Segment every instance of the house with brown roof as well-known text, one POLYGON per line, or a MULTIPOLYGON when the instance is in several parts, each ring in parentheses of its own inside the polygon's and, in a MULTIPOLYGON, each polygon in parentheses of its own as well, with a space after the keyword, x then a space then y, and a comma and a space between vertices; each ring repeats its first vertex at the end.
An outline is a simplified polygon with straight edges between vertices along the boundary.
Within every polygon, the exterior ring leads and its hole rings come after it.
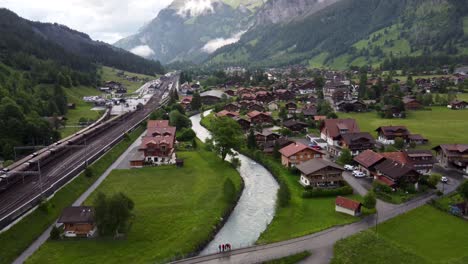
POLYGON ((405 96, 402 101, 403 101, 405 108, 406 111, 413 110, 420 110, 424 108, 424 107, 421 102, 420 102, 416 99, 413 97, 409 96, 405 96))
POLYGON ((382 144, 389 145, 395 144, 395 139, 398 138, 402 138, 405 142, 409 142, 409 137, 411 134, 409 130, 404 126, 383 126, 376 129, 376 130, 378 134, 378 141, 382 143, 382 144))
POLYGON ((423 175, 427 175, 431 174, 433 168, 435 163, 436 163, 436 160, 431 150, 407 150, 403 152, 406 156, 406 160, 407 164, 409 164, 421 174, 423 175))
POLYGON ((67 207, 63 209, 62 213, 57 222, 58 223, 63 224, 64 232, 65 237, 89 237, 93 236, 96 230, 95 219, 94 220, 95 213, 93 207, 85 206, 78 206, 74 207, 67 207))
POLYGON ((273 123, 273 119, 271 115, 271 113, 268 113, 256 111, 252 111, 247 114, 247 116, 252 124, 255 125, 260 125, 271 124, 273 123))
POLYGON ((386 159, 380 163, 375 166, 376 173, 373 178, 393 188, 396 188, 408 185, 409 184, 414 184, 417 189, 417 184, 421 175, 411 166, 399 162, 391 159, 386 159))
POLYGON ((288 129, 293 132, 298 132, 298 133, 302 132, 306 131, 305 130, 308 126, 306 123, 294 120, 288 120, 284 122, 283 123, 283 127, 287 128, 288 129))
POLYGON ((447 107, 450 109, 455 110, 459 110, 468 109, 468 102, 455 99, 449 103, 447 107))
POLYGON ((355 159, 353 160, 359 164, 359 170, 363 172, 368 176, 372 176, 376 171, 375 166, 384 160, 385 160, 385 157, 379 153, 377 153, 371 150, 365 150, 354 158, 355 159))
POLYGON ((362 205, 360 202, 344 197, 340 196, 338 196, 335 201, 335 211, 338 212, 347 214, 353 216, 357 216, 361 215, 361 211, 362 205))
POLYGON ((266 131, 266 130, 261 133, 260 132, 256 132, 254 133, 256 141, 258 146, 262 146, 267 142, 275 141, 281 137, 282 136, 278 134, 270 131, 266 131))
MULTIPOLYGON (((350 150, 353 156, 359 155, 362 151, 370 149, 373 149, 375 146, 375 141, 373 137, 370 133, 366 132, 358 132, 356 133, 349 133, 341 135, 341 140, 339 148, 340 148, 340 152, 341 152, 341 149, 346 148, 350 150)), ((335 153, 338 157, 341 153, 335 153)))
POLYGON ((175 159, 176 127, 169 126, 169 120, 150 120, 148 122, 146 135, 142 139, 142 141, 138 150, 130 159, 130 163, 132 167, 142 167, 146 164, 158 165, 171 164, 175 164, 175 159))
POLYGON ((278 89, 280 90, 276 90, 275 93, 276 98, 279 100, 285 101, 292 100, 295 98, 295 93, 291 91, 284 89, 278 89))
POLYGON ((235 103, 230 103, 226 105, 222 109, 230 112, 236 112, 240 111, 241 107, 239 104, 235 103))
POLYGON ((360 132, 359 127, 355 119, 326 119, 321 125, 320 129, 321 133, 321 138, 326 141, 329 147, 335 146, 339 146, 340 140, 342 139, 342 135, 350 133, 356 133, 360 132))
POLYGON ((298 165, 304 162, 314 159, 320 159, 325 155, 322 152, 300 143, 293 143, 279 150, 281 154, 282 165, 286 167, 293 167, 298 165))
POLYGON ((468 173, 468 144, 442 144, 432 149, 436 151, 436 154, 437 159, 441 165, 447 168, 456 168, 462 170, 466 173, 468 173))
POLYGON ((334 163, 327 160, 321 159, 313 159, 297 165, 297 168, 301 174, 300 181, 301 185, 305 187, 314 187, 323 188, 338 187, 342 185, 344 181, 342 174, 344 169, 334 163))
POLYGON ((301 112, 305 118, 309 120, 313 120, 314 117, 317 116, 317 107, 313 105, 311 105, 304 107, 301 111, 301 112))
POLYGON ((261 105, 258 103, 254 103, 252 104, 249 106, 248 106, 247 110, 250 111, 257 111, 261 112, 265 111, 265 108, 261 105))
POLYGON ((241 127, 244 131, 246 131, 250 129, 251 127, 251 123, 250 121, 240 117, 235 117, 234 119, 241 127))
POLYGON ((223 110, 219 112, 215 115, 218 117, 225 117, 234 118, 239 117, 239 113, 237 112, 232 112, 225 110, 223 110))

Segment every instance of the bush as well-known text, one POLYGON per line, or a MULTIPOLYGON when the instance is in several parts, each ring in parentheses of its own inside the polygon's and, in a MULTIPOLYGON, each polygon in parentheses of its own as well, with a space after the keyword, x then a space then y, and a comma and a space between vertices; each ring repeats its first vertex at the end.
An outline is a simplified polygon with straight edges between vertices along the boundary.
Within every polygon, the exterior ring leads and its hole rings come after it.
POLYGON ((59 227, 58 229, 58 227, 54 225, 50 233, 50 239, 53 240, 59 240, 61 236, 61 231, 59 227))
POLYGON ((48 213, 51 206, 51 204, 48 200, 44 199, 43 199, 40 204, 38 208, 41 211, 45 213, 48 213))
POLYGON ((391 193, 393 192, 392 188, 387 185, 386 185, 382 183, 377 180, 373 182, 373 190, 378 193, 391 193))
POLYGON ((182 129, 180 134, 181 135, 177 136, 177 140, 180 141, 186 142, 193 141, 195 139, 196 135, 194 131, 190 128, 185 128, 183 129, 182 129))
POLYGON ((92 169, 93 168, 87 167, 84 172, 85 177, 90 178, 94 176, 94 173, 92 169))
POLYGON ((239 158, 235 157, 234 156, 231 160, 231 164, 234 169, 238 169, 241 165, 241 162, 239 158))
POLYGON ((364 197, 364 201, 363 203, 364 207, 368 208, 369 209, 374 209, 376 205, 377 202, 375 193, 373 191, 369 191, 364 197))
POLYGON ((327 189, 315 188, 311 190, 307 190, 303 192, 302 197, 306 199, 309 198, 325 197, 342 196, 349 195, 353 194, 353 189, 349 186, 347 185, 342 187, 334 189, 327 189))

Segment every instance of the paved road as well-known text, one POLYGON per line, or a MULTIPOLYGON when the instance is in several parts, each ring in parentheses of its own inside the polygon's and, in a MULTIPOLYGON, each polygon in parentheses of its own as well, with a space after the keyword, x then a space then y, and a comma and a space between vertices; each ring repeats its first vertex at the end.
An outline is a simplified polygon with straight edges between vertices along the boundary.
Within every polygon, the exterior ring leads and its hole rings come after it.
MULTIPOLYGON (((434 194, 428 194, 412 200, 402 205, 395 205, 379 201, 377 202, 378 214, 369 216, 358 222, 343 226, 334 227, 311 235, 267 245, 257 246, 235 250, 228 253, 216 254, 182 260, 173 263, 181 264, 204 263, 216 264, 223 263, 240 263, 244 264, 251 263, 258 263, 287 256, 304 251, 309 251, 313 252, 313 256, 303 261, 302 263, 324 264, 329 262, 333 255, 333 247, 336 242, 342 239, 370 228, 375 227, 376 223, 381 223, 402 214, 426 204, 429 200, 433 198, 434 194)), ((344 177, 356 191, 362 195, 368 191, 358 182, 361 181, 347 174, 344 177)), ((445 193, 454 192, 461 181, 459 177, 452 177, 449 184, 445 186, 445 193)))

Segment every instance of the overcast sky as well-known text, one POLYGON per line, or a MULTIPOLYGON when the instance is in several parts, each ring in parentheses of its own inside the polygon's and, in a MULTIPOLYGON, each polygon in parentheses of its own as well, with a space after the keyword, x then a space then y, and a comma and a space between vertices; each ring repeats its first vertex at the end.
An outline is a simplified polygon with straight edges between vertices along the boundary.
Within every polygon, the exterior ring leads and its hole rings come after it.
POLYGON ((13 11, 22 17, 31 20, 45 22, 56 22, 85 33, 89 34, 93 39, 107 42, 111 44, 120 39, 135 33, 147 22, 156 17, 159 11, 170 4, 173 0, 0 0, 0 7, 5 7, 13 11))

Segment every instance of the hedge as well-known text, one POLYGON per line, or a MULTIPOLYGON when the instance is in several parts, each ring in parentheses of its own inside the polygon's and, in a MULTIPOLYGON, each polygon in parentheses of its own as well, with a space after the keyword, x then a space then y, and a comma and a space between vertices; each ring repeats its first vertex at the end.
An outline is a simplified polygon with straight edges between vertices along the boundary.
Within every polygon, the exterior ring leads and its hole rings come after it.
POLYGON ((343 196, 348 195, 352 195, 353 193, 353 189, 349 185, 345 185, 345 186, 339 188, 331 189, 325 189, 317 188, 310 190, 303 191, 302 198, 307 198, 328 197, 332 197, 341 195, 343 196))

